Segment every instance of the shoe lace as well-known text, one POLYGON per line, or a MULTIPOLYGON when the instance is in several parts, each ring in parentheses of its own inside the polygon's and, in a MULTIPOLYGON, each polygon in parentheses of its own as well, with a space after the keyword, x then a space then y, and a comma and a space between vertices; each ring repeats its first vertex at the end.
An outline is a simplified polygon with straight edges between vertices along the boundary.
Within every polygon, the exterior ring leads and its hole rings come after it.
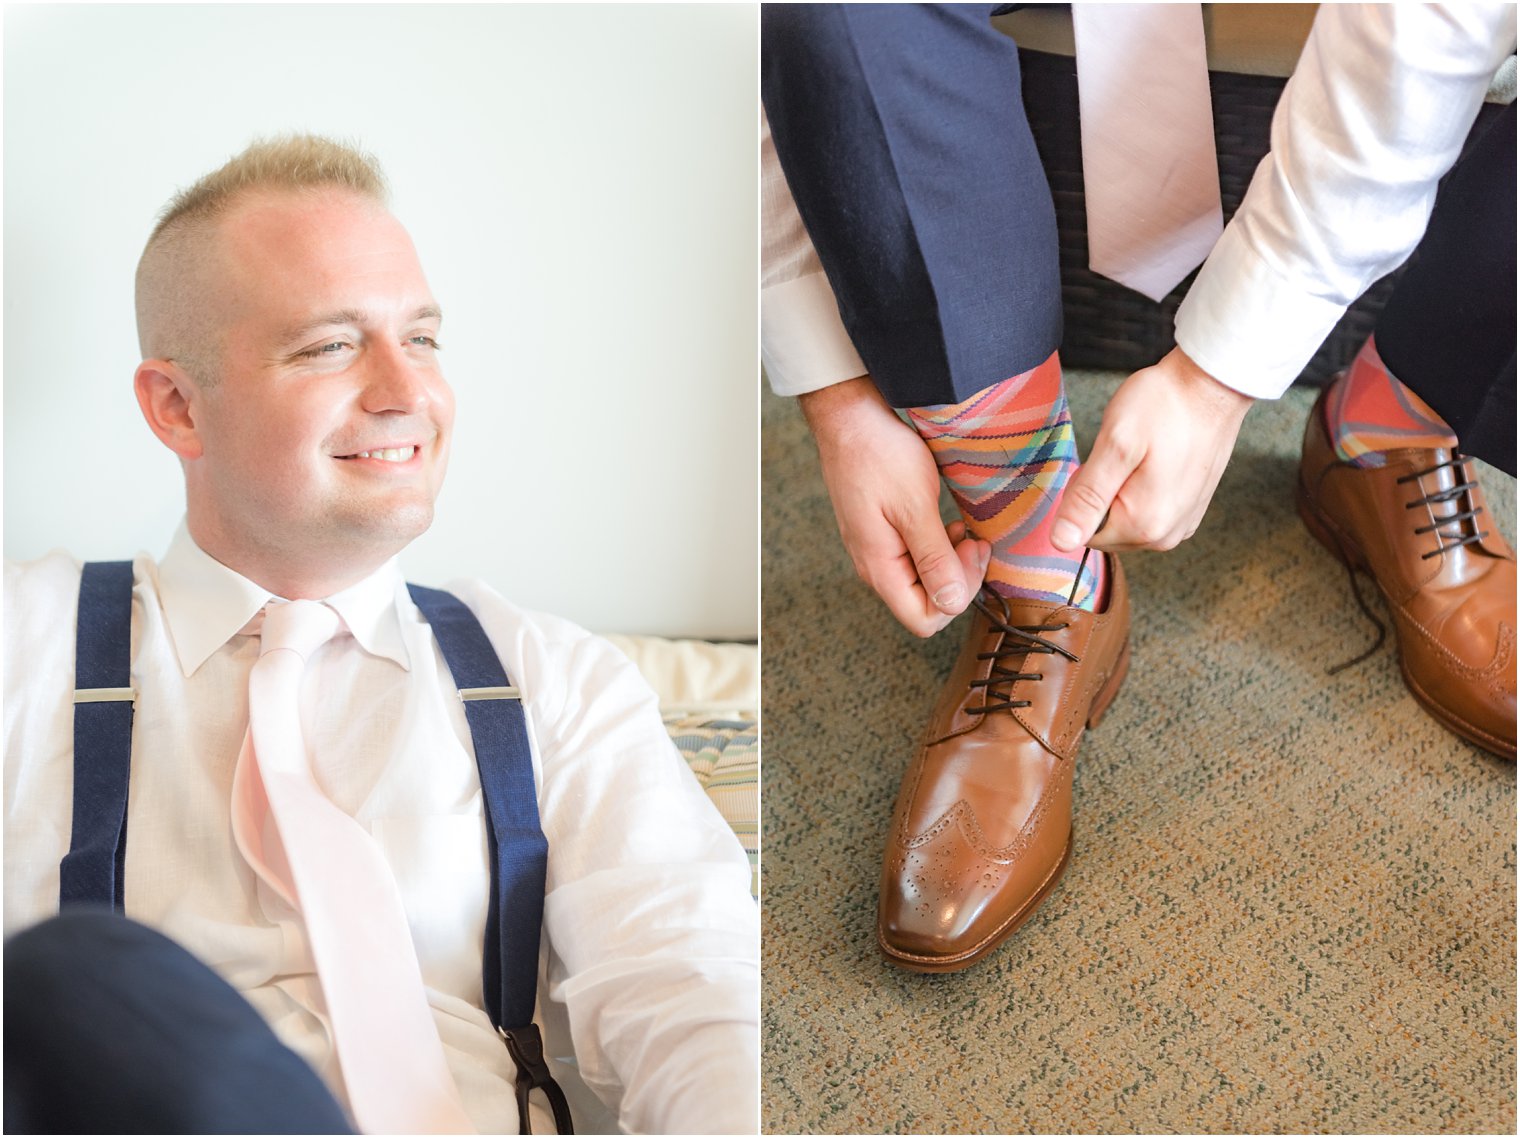
MULTIPOLYGON (((1420 556, 1424 561, 1448 551, 1480 542, 1488 536, 1488 531, 1479 529, 1475 520, 1485 509, 1472 503, 1471 492, 1476 486, 1466 465, 1471 457, 1454 452, 1450 458, 1426 469, 1403 476, 1396 480, 1398 484, 1414 482, 1448 467, 1453 469, 1457 480, 1452 486, 1418 498, 1406 504, 1405 509, 1416 509, 1422 506, 1458 502, 1458 512, 1440 517, 1433 524, 1417 527, 1414 531, 1417 535, 1436 533, 1438 547, 1420 556), (1456 524, 1459 532, 1447 532, 1444 527, 1456 524), (1462 523, 1474 520, 1472 527, 1463 527, 1462 523), (1460 532, 1464 528, 1470 528, 1471 532, 1460 532)), ((1347 571, 1354 597, 1361 611, 1377 629, 1377 637, 1372 646, 1358 656, 1327 670, 1327 675, 1333 675, 1362 663, 1376 654, 1386 640, 1387 626, 1374 612, 1361 591, 1356 572, 1348 564, 1347 571)))
MULTIPOLYGON (((1079 663, 1079 657, 1039 634, 1064 630, 1069 624, 1014 625, 1010 623, 1006 601, 998 594, 984 588, 972 602, 1002 636, 992 652, 978 653, 977 660, 993 660, 988 677, 970 681, 970 687, 983 689, 983 704, 966 708, 969 714, 986 714, 990 712, 1031 706, 1032 701, 1011 699, 1011 685, 1018 681, 1040 681, 1044 673, 1029 673, 1019 669, 1000 666, 999 661, 1012 657, 1027 657, 1031 654, 1058 654, 1079 663), (1002 612, 998 614, 986 598, 996 599, 1002 612)), ((1085 549, 1067 601, 1072 604, 1090 551, 1085 549)))
POLYGON ((1406 509, 1415 509, 1421 506, 1441 504, 1454 501, 1458 502, 1459 512, 1438 518, 1434 524, 1416 528, 1414 532, 1421 535, 1434 532, 1438 540, 1437 548, 1422 555, 1422 559, 1427 559, 1461 546, 1475 544, 1488 536, 1488 531, 1479 531, 1475 522, 1468 533, 1448 533, 1442 527, 1474 519, 1484 511, 1484 507, 1474 505, 1470 492, 1477 486, 1465 464, 1470 461, 1469 456, 1454 453, 1452 457, 1428 469, 1403 476, 1396 481, 1401 484, 1414 481, 1448 467, 1453 468, 1457 481, 1452 487, 1419 498, 1406 504, 1406 509))

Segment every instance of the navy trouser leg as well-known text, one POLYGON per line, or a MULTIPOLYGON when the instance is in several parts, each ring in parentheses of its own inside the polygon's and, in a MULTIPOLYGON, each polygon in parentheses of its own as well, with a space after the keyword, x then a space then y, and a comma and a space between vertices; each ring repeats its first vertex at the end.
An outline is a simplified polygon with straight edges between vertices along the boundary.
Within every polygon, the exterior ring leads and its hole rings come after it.
POLYGON ((1425 237, 1380 316, 1375 333, 1378 351, 1392 373, 1424 399, 1454 429, 1462 449, 1513 475, 1516 471, 1516 108, 1512 103, 1471 147, 1442 186, 1425 237))
POLYGON ((762 94, 781 166, 836 296, 850 336, 887 401, 901 408, 955 402, 1043 362, 1060 344, 1062 321, 1056 223, 1051 195, 1022 107, 1017 46, 988 23, 994 5, 767 4, 762 6, 762 94))
POLYGON ((353 1133, 346 1116, 315 1072, 277 1039, 255 1010, 218 976, 174 942, 141 925, 102 910, 74 910, 18 934, 4 945, 4 1123, 7 1133, 353 1133))

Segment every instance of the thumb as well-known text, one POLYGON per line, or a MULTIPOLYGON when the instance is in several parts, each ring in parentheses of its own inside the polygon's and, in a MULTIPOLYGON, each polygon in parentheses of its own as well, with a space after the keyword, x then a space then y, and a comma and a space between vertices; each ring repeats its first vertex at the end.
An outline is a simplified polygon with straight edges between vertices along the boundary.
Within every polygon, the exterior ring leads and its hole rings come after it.
POLYGON ((1106 435, 1100 432, 1088 461, 1076 470, 1066 485, 1056 511, 1050 533, 1051 544, 1063 552, 1070 552, 1089 543, 1102 524, 1111 506, 1135 465, 1110 444, 1106 435))
POLYGON ((919 579, 934 608, 943 613, 957 614, 964 610, 969 599, 961 562, 937 513, 930 514, 906 520, 900 532, 916 570, 919 579))

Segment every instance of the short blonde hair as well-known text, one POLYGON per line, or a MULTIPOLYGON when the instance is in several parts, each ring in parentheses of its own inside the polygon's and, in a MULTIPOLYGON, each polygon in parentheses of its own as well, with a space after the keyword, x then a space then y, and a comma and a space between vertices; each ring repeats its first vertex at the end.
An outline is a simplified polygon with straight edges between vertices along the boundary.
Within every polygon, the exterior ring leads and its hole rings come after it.
POLYGON ((240 153, 174 196, 162 211, 141 255, 136 274, 136 311, 140 346, 144 357, 160 356, 178 361, 201 384, 215 383, 219 346, 198 301, 202 263, 217 220, 248 194, 263 191, 304 192, 338 187, 388 207, 389 188, 377 159, 357 147, 312 134, 292 134, 256 140, 240 153))
POLYGON ((388 204, 388 185, 376 158, 358 148, 311 134, 292 134, 256 140, 238 155, 174 196, 162 212, 148 243, 149 248, 162 233, 179 223, 213 219, 223 213, 245 192, 256 190, 297 190, 327 187, 343 187, 384 205, 388 204))

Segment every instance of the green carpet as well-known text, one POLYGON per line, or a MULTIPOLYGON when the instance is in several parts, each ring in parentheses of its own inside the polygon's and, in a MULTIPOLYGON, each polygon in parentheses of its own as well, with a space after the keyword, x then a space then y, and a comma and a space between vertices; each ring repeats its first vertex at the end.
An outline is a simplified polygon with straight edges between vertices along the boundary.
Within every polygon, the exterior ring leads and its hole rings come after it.
MULTIPOLYGON (((1126 557, 1136 615, 1133 670, 1106 720, 1084 738, 1075 778, 1075 853, 1064 881, 1033 919, 988 959, 964 973, 934 977, 900 971, 878 957, 873 933, 880 857, 896 787, 966 622, 924 642, 902 631, 854 575, 840 544, 811 443, 793 402, 764 396, 764 1128, 771 1133, 1266 1132, 1514 1132, 1516 973, 1515 769, 1447 733, 1406 695, 1390 639, 1378 656, 1330 679, 1325 669, 1364 650, 1375 634, 1352 602, 1345 573, 1304 531, 1291 503, 1299 441, 1312 390, 1254 408, 1202 529, 1179 550, 1126 557)), ((1069 373, 1074 419, 1084 448, 1119 375, 1069 373)), ((1485 468, 1480 473, 1502 532, 1514 543, 1514 481, 1485 468)))

